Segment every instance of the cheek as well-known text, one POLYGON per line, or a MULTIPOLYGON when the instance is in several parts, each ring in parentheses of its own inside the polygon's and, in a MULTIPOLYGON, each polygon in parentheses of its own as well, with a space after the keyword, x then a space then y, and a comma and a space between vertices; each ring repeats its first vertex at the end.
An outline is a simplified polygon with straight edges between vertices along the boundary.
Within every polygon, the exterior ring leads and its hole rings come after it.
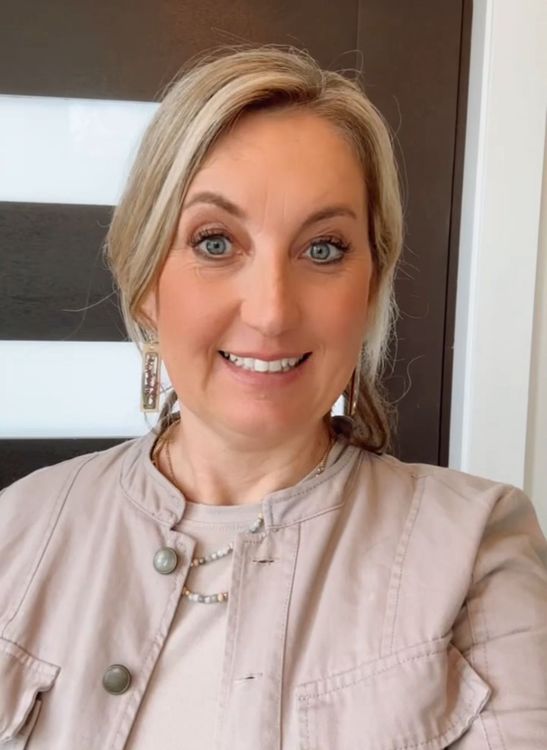
POLYGON ((192 271, 178 258, 174 255, 170 255, 167 259, 159 278, 158 287, 158 317, 165 322, 185 317, 185 313, 192 310, 197 294, 196 285, 192 283, 192 271))
POLYGON ((344 284, 332 294, 322 301, 320 315, 323 324, 335 349, 345 351, 358 349, 366 332, 367 321, 369 316, 369 273, 361 276, 355 275, 356 283, 344 284))
POLYGON ((218 335, 218 331, 225 305, 219 290, 214 294, 208 293, 207 285, 193 266, 173 257, 166 262, 158 283, 158 300, 157 307, 159 332, 163 347, 167 348, 175 355, 183 350, 202 348, 215 340, 218 335))
POLYGON ((160 332, 165 338, 170 339, 187 319, 188 313, 192 310, 191 297, 186 289, 179 282, 174 274, 167 273, 163 273, 158 286, 158 319, 160 332))

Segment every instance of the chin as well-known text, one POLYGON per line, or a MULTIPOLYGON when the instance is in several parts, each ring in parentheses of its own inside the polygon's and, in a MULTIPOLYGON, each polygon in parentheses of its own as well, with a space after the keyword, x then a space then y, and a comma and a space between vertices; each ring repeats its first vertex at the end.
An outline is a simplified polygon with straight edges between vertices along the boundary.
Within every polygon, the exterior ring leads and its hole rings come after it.
POLYGON ((231 431, 258 440, 268 442, 298 431, 307 420, 303 415, 299 417, 292 413, 276 411, 272 409, 249 409, 244 413, 226 415, 222 422, 231 431))

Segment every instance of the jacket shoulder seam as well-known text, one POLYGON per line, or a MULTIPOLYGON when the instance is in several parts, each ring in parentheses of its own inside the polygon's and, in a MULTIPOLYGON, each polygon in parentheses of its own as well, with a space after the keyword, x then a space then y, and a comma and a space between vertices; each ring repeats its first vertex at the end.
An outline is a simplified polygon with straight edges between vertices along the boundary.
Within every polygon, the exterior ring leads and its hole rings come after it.
POLYGON ((405 464, 401 461, 402 467, 391 462, 388 457, 381 455, 376 457, 390 470, 399 475, 408 477, 417 481, 433 481, 455 493, 464 499, 469 500, 471 497, 480 499, 481 491, 477 489, 465 491, 446 479, 446 474, 450 475, 473 478, 484 482, 484 487, 483 491, 498 489, 498 498, 515 490, 519 491, 517 487, 507 483, 500 482, 446 467, 431 466, 426 471, 427 465, 420 465, 421 471, 414 464, 405 464))
MULTIPOLYGON (((468 500, 472 498, 477 500, 482 503, 481 497, 484 491, 465 492, 445 481, 443 477, 431 474, 426 477, 433 479, 446 488, 457 494, 460 498, 468 500)), ((511 485, 491 480, 482 480, 489 485, 484 488, 485 490, 497 488, 497 501, 504 495, 514 491, 517 488, 511 485)))

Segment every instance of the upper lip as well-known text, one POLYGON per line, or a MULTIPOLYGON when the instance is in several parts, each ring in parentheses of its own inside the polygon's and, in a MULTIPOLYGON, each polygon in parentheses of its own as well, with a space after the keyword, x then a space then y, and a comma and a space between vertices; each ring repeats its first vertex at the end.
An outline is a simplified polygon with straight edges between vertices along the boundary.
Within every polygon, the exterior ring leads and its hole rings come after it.
POLYGON ((275 355, 256 352, 237 352, 230 350, 220 350, 226 353, 228 353, 241 358, 258 359, 265 361, 274 361, 284 359, 298 359, 306 354, 310 354, 312 352, 286 353, 280 353, 275 355))

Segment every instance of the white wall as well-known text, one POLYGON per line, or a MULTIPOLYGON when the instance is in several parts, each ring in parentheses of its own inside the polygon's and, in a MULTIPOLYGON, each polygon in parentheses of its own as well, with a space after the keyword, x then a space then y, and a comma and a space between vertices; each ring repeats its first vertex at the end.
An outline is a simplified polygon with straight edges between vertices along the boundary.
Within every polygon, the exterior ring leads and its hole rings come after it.
POLYGON ((546 128, 545 152, 539 249, 537 272, 534 327, 530 389, 528 430, 524 489, 535 501, 543 527, 547 532, 547 130, 546 128))
MULTIPOLYGON (((547 3, 543 0, 475 0, 471 60, 456 319, 450 450, 450 466, 524 487, 525 480, 529 406, 542 179, 545 145, 545 121, 547 98, 547 3)), ((545 513, 546 498, 533 497, 539 511, 545 513)))

